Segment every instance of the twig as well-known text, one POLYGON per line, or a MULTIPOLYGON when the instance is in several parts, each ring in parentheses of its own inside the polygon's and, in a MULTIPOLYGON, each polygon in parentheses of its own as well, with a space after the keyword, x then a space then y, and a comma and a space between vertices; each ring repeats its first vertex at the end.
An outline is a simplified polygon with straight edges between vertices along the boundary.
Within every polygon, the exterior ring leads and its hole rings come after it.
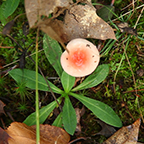
POLYGON ((121 94, 120 96, 121 100, 124 104, 125 107, 129 114, 131 118, 135 121, 135 120, 131 113, 130 112, 130 111, 127 105, 123 100, 121 94))
MULTIPOLYGON (((53 97, 57 103, 59 107, 60 111, 62 111, 61 107, 59 103, 56 98, 56 97, 53 92, 51 88, 44 75, 40 67, 38 65, 38 68, 41 74, 45 80, 51 93, 53 97)), ((35 65, 35 62, 29 54, 28 56, 32 61, 35 65)))
MULTIPOLYGON (((38 65, 38 68, 41 74, 45 80, 50 91, 53 97, 57 103, 59 107, 60 111, 62 111, 62 109, 58 101, 57 100, 57 99, 52 90, 44 75, 40 67, 38 65)), ((17 45, 23 49, 21 45, 14 39, 8 34, 6 35, 13 40, 17 45)), ((30 59, 35 63, 33 64, 37 64, 35 62, 30 55, 27 54, 27 50, 26 53, 30 59)), ((36 40, 37 44, 38 46, 38 43, 36 40)), ((36 53, 36 52, 35 51, 35 53, 36 53)))
POLYGON ((139 16, 138 17, 136 22, 134 28, 135 29, 139 21, 142 14, 144 10, 144 5, 139 16))
MULTIPOLYGON (((134 73, 131 66, 129 59, 126 52, 125 47, 123 47, 126 58, 130 68, 132 74, 134 85, 135 92, 137 96, 137 94, 136 82, 135 78, 134 73)), ((140 108, 139 100, 138 97, 136 97, 137 103, 138 103, 138 107, 140 112, 141 117, 144 123, 144 120, 141 109, 140 108)))
POLYGON ((136 0, 132 3, 131 3, 125 7, 120 10, 124 10, 136 2, 138 0, 136 0))
POLYGON ((127 93, 139 91, 144 91, 144 89, 137 89, 139 90, 136 90, 126 91, 122 93, 127 93))
MULTIPOLYGON (((17 60, 8 64, 2 67, 4 68, 9 66, 15 63, 20 61, 20 59, 17 60)), ((35 54, 37 53, 35 51, 34 53, 29 55, 30 56, 34 55, 35 54)), ((45 49, 42 49, 37 52, 41 52, 45 49)), ((28 58, 28 56, 25 57, 28 58)))
POLYGON ((129 20, 130 20, 134 13, 135 8, 134 4, 134 0, 132 0, 133 11, 130 17, 129 16, 129 20))
POLYGON ((36 84, 35 89, 35 100, 36 98, 35 103, 36 107, 35 105, 36 111, 36 144, 40 144, 40 127, 39 112, 39 99, 38 84, 38 44, 39 32, 39 28, 37 29, 36 40, 36 54, 35 61, 36 59, 35 70, 36 74, 35 75, 36 84))
POLYGON ((4 122, 2 118, 0 118, 3 128, 6 129, 5 123, 4 122))
POLYGON ((4 71, 0 71, 0 75, 5 74, 6 74, 10 71, 16 68, 17 66, 18 65, 14 65, 14 66, 4 71))
POLYGON ((11 114, 8 112, 7 113, 7 114, 13 122, 15 121, 11 114))
POLYGON ((0 46, 0 48, 15 48, 12 46, 0 46))
MULTIPOLYGON (((133 12, 134 9, 130 10, 132 11, 129 11, 117 18, 112 20, 113 21, 115 21, 120 18, 124 16, 129 14, 129 13, 133 12)), ((135 10, 136 10, 144 6, 144 4, 140 5, 140 6, 135 8, 135 10)), ((108 23, 110 23, 109 21, 108 23)))
MULTIPOLYGON (((115 86, 116 84, 115 83, 117 74, 123 61, 125 53, 123 53, 122 57, 119 64, 114 76, 114 84, 113 85, 114 93, 116 93, 115 86)), ((128 46, 130 35, 126 40, 128 39, 127 44, 128 46)), ((127 47, 126 46, 126 48, 127 48, 127 47)))
POLYGON ((85 140, 89 138, 90 137, 86 138, 84 137, 80 137, 78 138, 73 140, 68 143, 68 144, 72 144, 76 142, 81 140, 85 140))

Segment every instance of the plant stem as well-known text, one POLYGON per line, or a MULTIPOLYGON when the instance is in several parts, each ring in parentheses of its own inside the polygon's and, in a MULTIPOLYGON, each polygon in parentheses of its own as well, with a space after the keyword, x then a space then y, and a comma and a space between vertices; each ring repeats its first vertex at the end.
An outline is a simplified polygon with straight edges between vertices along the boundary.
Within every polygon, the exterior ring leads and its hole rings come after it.
POLYGON ((40 144, 40 133, 39 128, 40 130, 39 117, 39 101, 38 86, 38 39, 39 29, 37 30, 36 45, 36 144, 40 144))

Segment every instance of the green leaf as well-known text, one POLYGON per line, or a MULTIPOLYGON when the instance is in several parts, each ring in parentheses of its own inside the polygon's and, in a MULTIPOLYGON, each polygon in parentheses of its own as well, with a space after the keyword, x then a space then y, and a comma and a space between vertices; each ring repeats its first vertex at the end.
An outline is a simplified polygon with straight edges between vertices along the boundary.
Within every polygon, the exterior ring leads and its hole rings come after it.
POLYGON ((65 97, 65 102, 64 103, 62 117, 62 121, 64 125, 65 130, 70 134, 73 135, 75 131, 77 123, 76 117, 76 113, 74 109, 68 96, 65 97))
MULTIPOLYGON (((14 80, 18 83, 25 82, 26 87, 33 89, 35 89, 36 81, 35 75, 36 75, 35 71, 30 70, 26 69, 14 69, 9 72, 9 73, 14 80)), ((45 80, 42 75, 38 74, 38 89, 44 91, 50 91, 45 80)), ((51 88, 54 93, 62 94, 64 92, 58 88, 53 84, 49 81, 48 82, 51 88)))
MULTIPOLYGON (((52 102, 46 106, 40 109, 39 112, 39 118, 40 124, 42 124, 53 110, 56 106, 57 104, 57 102, 55 101, 52 102)), ((36 123, 36 112, 35 112, 31 114, 22 122, 29 126, 37 124, 36 123)), ((56 100, 58 100, 59 103, 60 102, 60 98, 56 100)))
POLYGON ((78 99, 80 101, 89 109, 100 119, 106 123, 113 126, 118 127, 122 127, 122 123, 120 119, 117 114, 116 114, 112 108, 105 104, 99 101, 86 97, 82 95, 80 95, 70 92, 69 94, 74 97, 78 99))
POLYGON ((71 76, 64 71, 63 71, 62 75, 61 80, 65 93, 67 93, 71 90, 74 85, 75 81, 75 77, 71 76))
POLYGON ((0 7, 0 20, 4 26, 7 22, 6 19, 4 15, 5 2, 4 1, 0 7))
POLYGON ((99 16, 105 21, 107 21, 113 17, 114 10, 115 10, 114 6, 108 5, 107 6, 103 6, 103 7, 97 10, 97 12, 98 16, 99 16))
POLYGON ((62 113, 60 113, 55 120, 52 125, 55 126, 63 128, 61 127, 63 127, 62 124, 62 113))
POLYGON ((103 81, 107 76, 109 72, 109 66, 107 64, 103 64, 103 65, 98 66, 98 68, 90 75, 79 85, 73 89, 72 90, 72 91, 76 91, 89 88, 93 87, 97 85, 103 81))
POLYGON ((54 68, 59 76, 60 77, 61 77, 63 70, 60 63, 60 59, 62 52, 61 48, 59 44, 56 40, 54 40, 47 35, 46 34, 43 38, 43 46, 45 54, 47 58, 50 63, 54 68))
POLYGON ((14 10, 15 11, 19 4, 20 0, 6 0, 5 3, 5 7, 3 13, 5 17, 6 18, 12 14, 13 14, 14 10))

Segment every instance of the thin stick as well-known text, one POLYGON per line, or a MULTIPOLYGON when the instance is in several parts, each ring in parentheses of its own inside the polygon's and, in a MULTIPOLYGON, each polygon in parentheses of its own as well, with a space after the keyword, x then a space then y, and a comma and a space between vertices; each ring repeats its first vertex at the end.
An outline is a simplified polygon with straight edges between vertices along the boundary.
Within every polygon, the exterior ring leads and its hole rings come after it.
POLYGON ((142 14, 144 10, 144 5, 139 16, 138 17, 136 22, 134 28, 135 29, 139 21, 142 14))
POLYGON ((139 91, 144 91, 144 89, 137 89, 139 90, 136 90, 126 91, 122 93, 127 93, 139 91))
POLYGON ((0 48, 15 48, 12 46, 0 46, 0 48))
POLYGON ((125 7, 120 10, 123 10, 127 8, 136 2, 138 0, 136 0, 132 3, 131 3, 125 7))
MULTIPOLYGON (((135 78, 134 73, 131 66, 129 59, 126 52, 125 48, 123 47, 126 58, 130 68, 132 74, 134 85, 134 87, 136 95, 137 95, 136 81, 135 78)), ((144 120, 141 109, 140 108, 139 100, 137 96, 136 98, 138 105, 138 106, 140 113, 141 117, 144 123, 144 120)))
MULTIPOLYGON (((115 84, 117 74, 124 59, 125 52, 124 54, 123 52, 123 54, 118 67, 114 76, 114 82, 113 86, 114 90, 114 93, 116 93, 115 87, 116 83, 115 84)), ((127 45, 128 45, 130 36, 126 39, 128 39, 127 45)), ((126 46, 126 48, 127 48, 127 47, 126 46)))
MULTIPOLYGON (((129 13, 133 12, 134 9, 131 9, 133 10, 129 11, 126 13, 117 18, 112 20, 113 21, 115 21, 120 18, 124 16, 129 14, 129 13)), ((140 6, 135 8, 135 10, 136 10, 144 6, 144 4, 140 5, 140 6)), ((110 23, 109 21, 108 23, 110 23)))
POLYGON ((129 20, 130 20, 134 13, 135 8, 134 4, 134 0, 132 0, 133 11, 130 17, 129 16, 129 20))
POLYGON ((39 29, 37 29, 36 44, 36 144, 40 144, 40 131, 39 116, 39 100, 38 85, 38 41, 39 29))
MULTIPOLYGON (((16 63, 20 61, 20 59, 17 60, 8 64, 2 67, 4 68, 16 63)), ((25 57, 28 58, 28 57, 33 55, 37 53, 35 52, 33 53, 28 56, 25 57)), ((41 52, 45 49, 42 49, 37 52, 41 52)))
MULTIPOLYGON (((40 67, 38 65, 38 68, 40 72, 45 80, 51 93, 53 97, 57 103, 59 107, 60 111, 62 111, 62 109, 58 101, 57 100, 57 99, 52 90, 44 75, 40 67)), ((14 39, 8 34, 6 35, 11 38, 17 45, 23 49, 21 45, 14 39)), ((32 60, 35 65, 36 63, 35 62, 30 55, 26 54, 29 55, 26 57, 28 57, 32 60)), ((39 44, 37 41, 37 46, 39 44)), ((31 46, 30 44, 29 48, 31 46)), ((37 53, 36 51, 35 53, 37 53)), ((27 53, 27 52, 26 51, 26 53, 27 53)))

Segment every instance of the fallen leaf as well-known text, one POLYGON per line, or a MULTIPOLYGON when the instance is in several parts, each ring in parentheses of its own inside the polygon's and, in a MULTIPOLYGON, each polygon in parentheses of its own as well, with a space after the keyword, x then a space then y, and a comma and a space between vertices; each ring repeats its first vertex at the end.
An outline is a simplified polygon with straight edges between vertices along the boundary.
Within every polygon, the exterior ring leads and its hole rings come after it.
POLYGON ((117 25, 121 32, 124 33, 125 31, 125 33, 137 36, 137 30, 133 28, 129 27, 128 23, 124 22, 123 22, 121 23, 120 23, 117 25))
POLYGON ((30 28, 34 26, 38 19, 38 16, 45 16, 49 17, 49 13, 50 14, 54 12, 63 7, 67 7, 71 4, 69 3, 73 3, 72 0, 40 0, 42 1, 34 0, 25 0, 25 8, 27 17, 29 22, 30 28))
POLYGON ((115 133, 113 134, 115 135, 113 135, 104 142, 102 143, 105 144, 137 144, 139 129, 140 124, 141 120, 139 119, 137 120, 131 125, 124 127, 123 127, 115 133))
POLYGON ((103 135, 107 137, 109 137, 116 132, 116 131, 113 126, 111 126, 107 124, 100 120, 96 120, 101 126, 102 127, 101 131, 93 135, 103 135))
POLYGON ((1 113, 5 114, 4 109, 3 109, 5 105, 0 99, 0 115, 1 113))
POLYGON ((44 32, 49 35, 49 36, 57 41, 65 48, 65 47, 64 43, 68 41, 67 35, 64 33, 63 24, 63 22, 59 20, 55 19, 56 20, 46 19, 45 21, 38 23, 38 27, 44 32))
MULTIPOLYGON (((27 126, 26 124, 18 122, 14 122, 7 128, 9 129, 5 130, 10 137, 8 140, 9 144, 27 144, 25 143, 31 144, 35 144, 36 142, 36 126, 27 126)), ((67 144, 69 142, 70 138, 69 134, 62 129, 54 126, 46 125, 48 124, 42 125, 41 123, 40 128, 40 140, 41 144, 55 144, 53 143, 62 144, 67 144)))
POLYGON ((13 20, 9 22, 4 26, 2 33, 4 35, 10 34, 10 32, 14 24, 14 20, 13 20))
POLYGON ((92 38, 104 40, 107 39, 116 39, 115 36, 113 29, 103 20, 96 14, 96 9, 92 6, 87 4, 85 5, 76 5, 70 8, 67 12, 64 19, 64 27, 63 25, 64 33, 68 36, 68 40, 71 40, 75 38, 92 38))
POLYGON ((0 144, 8 144, 9 135, 0 127, 0 144))
POLYGON ((23 33, 26 37, 29 33, 29 27, 28 22, 25 22, 22 27, 23 33))
MULTIPOLYGON (((40 132, 43 140, 44 138, 46 143, 47 144, 47 143, 50 144, 55 144, 53 143, 60 144, 66 144, 70 141, 70 137, 68 133, 64 130, 61 128, 54 126, 52 126, 47 124, 43 125, 41 123, 40 128, 40 132)), ((36 130, 36 126, 32 126, 32 128, 36 130)))
POLYGON ((81 131, 81 126, 80 122, 81 116, 85 113, 85 109, 83 105, 82 109, 76 108, 75 109, 77 121, 77 127, 76 125, 75 135, 80 135, 81 131))
POLYGON ((96 14, 96 10, 93 6, 89 5, 85 4, 87 5, 75 5, 70 8, 71 9, 66 10, 66 14, 64 17, 64 21, 58 20, 57 19, 53 20, 48 19, 38 24, 38 27, 47 34, 54 39, 60 42, 61 43, 66 43, 71 40, 77 38, 92 38, 104 40, 107 39, 116 39, 115 36, 113 29, 103 20, 96 14))
POLYGON ((99 16, 105 21, 107 21, 113 17, 113 13, 111 12, 114 12, 115 8, 113 7, 115 6, 108 5, 104 6, 101 8, 97 10, 97 12, 98 16, 99 16))
POLYGON ((84 5, 79 4, 77 0, 77 2, 73 4, 73 0, 58 0, 50 1, 44 0, 40 3, 37 2, 37 0, 33 0, 29 1, 30 0, 25 0, 25 6, 26 12, 30 27, 34 27, 32 26, 38 27, 52 38, 56 40, 61 43, 61 45, 65 48, 64 42, 65 43, 66 43, 71 40, 77 38, 92 38, 104 40, 107 39, 116 39, 113 29, 103 20, 96 14, 96 10, 89 1, 84 1, 84 5), (52 17, 48 18, 50 13, 53 13, 52 17), (59 18, 60 14, 62 14, 60 20, 59 18), (38 15, 40 16, 38 22, 38 15), (41 17, 41 16, 45 16, 46 17, 41 17))

